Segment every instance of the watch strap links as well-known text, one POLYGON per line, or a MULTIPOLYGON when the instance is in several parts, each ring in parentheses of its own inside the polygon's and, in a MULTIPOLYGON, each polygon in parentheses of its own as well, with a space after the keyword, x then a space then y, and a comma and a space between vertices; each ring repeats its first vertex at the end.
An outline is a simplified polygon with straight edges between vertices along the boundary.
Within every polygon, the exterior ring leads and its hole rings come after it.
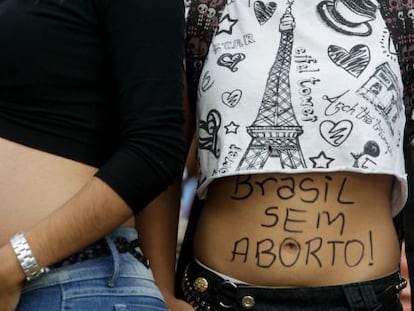
POLYGON ((49 268, 45 267, 39 267, 36 260, 26 239, 23 232, 19 232, 10 239, 10 243, 15 254, 26 277, 26 281, 30 281, 49 271, 49 268))

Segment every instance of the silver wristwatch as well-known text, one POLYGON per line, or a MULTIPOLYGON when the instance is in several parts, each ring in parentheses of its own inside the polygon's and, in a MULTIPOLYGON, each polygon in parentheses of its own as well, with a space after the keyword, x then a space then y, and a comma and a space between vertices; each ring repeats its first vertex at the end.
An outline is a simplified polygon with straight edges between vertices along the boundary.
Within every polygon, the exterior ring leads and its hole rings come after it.
POLYGON ((27 281, 30 281, 49 271, 49 268, 46 267, 42 268, 39 267, 27 241, 22 232, 19 232, 10 239, 10 243, 23 271, 24 271, 27 281))

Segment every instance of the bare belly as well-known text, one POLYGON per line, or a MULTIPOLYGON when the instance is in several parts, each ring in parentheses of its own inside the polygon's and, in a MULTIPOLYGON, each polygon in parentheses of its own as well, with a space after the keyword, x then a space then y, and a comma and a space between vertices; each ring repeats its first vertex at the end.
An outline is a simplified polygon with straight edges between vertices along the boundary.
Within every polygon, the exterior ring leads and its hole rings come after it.
POLYGON ((276 174, 232 177, 215 181, 211 186, 200 219, 194 242, 195 257, 203 263, 217 271, 248 283, 267 286, 312 286, 344 283, 371 279, 391 273, 397 269, 400 257, 398 241, 392 220, 390 204, 392 177, 383 175, 369 175, 345 173, 334 173, 320 174, 308 174, 286 175, 276 174))
POLYGON ((58 208, 85 185, 96 172, 96 168, 64 158, 23 146, 0 138, 0 246, 8 242, 9 238, 18 231, 25 230, 45 217, 58 208))

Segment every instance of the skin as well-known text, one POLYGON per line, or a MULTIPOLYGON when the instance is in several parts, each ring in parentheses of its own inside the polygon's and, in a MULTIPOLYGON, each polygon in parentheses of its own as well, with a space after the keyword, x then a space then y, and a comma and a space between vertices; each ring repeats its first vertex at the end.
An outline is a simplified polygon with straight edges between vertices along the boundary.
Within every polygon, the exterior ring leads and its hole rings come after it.
MULTIPOLYGON (((392 177, 384 175, 366 175, 337 172, 326 174, 311 174, 289 175, 275 174, 251 176, 241 176, 238 184, 235 177, 220 179, 212 184, 199 221, 194 244, 195 255, 198 260, 217 271, 248 283, 266 286, 320 286, 362 281, 381 277, 398 269, 400 254, 399 245, 392 219, 390 205, 392 177), (314 187, 322 189, 329 183, 328 192, 320 191, 318 195, 311 191, 305 192, 299 197, 300 189, 289 199, 285 199, 291 195, 286 189, 279 191, 283 199, 277 197, 271 183, 262 183, 272 178, 277 179, 292 178, 297 181, 312 179, 314 187), (262 249, 262 260, 257 260, 256 246, 257 242, 273 240, 276 257, 282 256, 284 261, 276 260, 270 266, 269 255, 262 249), (306 263, 306 245, 316 250, 315 244, 305 244, 315 237, 323 241, 323 246, 316 252, 310 252, 306 263), (252 191, 247 191, 246 181, 243 188, 239 182, 248 179, 251 184, 255 184, 257 189, 252 191), (243 238, 249 238, 251 248, 247 251, 243 243, 236 244, 243 238), (272 209, 266 215, 264 207, 280 205, 279 209, 272 209), (302 253, 296 262, 295 258, 300 248, 302 253), (361 261, 361 252, 362 243, 364 248, 361 261), (343 212, 343 218, 335 217, 343 212), (345 242, 349 242, 345 253, 345 242), (329 222, 327 211, 331 214, 329 222)), ((158 284, 162 289, 171 310, 193 310, 190 306, 174 298, 173 269, 167 271, 160 249, 149 254, 153 263, 158 259, 156 271, 165 271, 161 273, 154 273, 158 284)), ((179 205, 178 197, 173 197, 179 192, 179 188, 171 188, 151 203, 164 213, 168 208, 179 205)), ((171 240, 163 246, 175 244, 175 233, 169 235, 171 240)), ((174 250, 170 249, 170 259, 174 256, 174 250)))
POLYGON ((3 263, 0 268, 0 309, 6 311, 14 311, 20 296, 20 291, 24 281, 24 275, 8 241, 15 232, 24 231, 30 247, 40 266, 47 266, 58 261, 83 248, 121 225, 134 225, 129 219, 133 216, 132 211, 127 205, 114 191, 98 178, 93 177, 94 168, 66 159, 35 150, 0 138, 0 158, 5 159, 0 168, 0 179, 9 181, 0 187, 0 197, 4 198, 5 203, 0 211, 1 242, 0 257, 3 263))
MULTIPOLYGON (((48 266, 80 250, 119 227, 135 227, 139 233, 141 247, 146 255, 151 261, 151 267, 159 287, 172 311, 180 311, 192 310, 191 306, 183 301, 175 299, 173 292, 177 229, 179 210, 181 180, 179 180, 136 216, 120 196, 102 181, 94 176, 97 168, 37 150, 0 138, 0 195, 2 202, 0 213, 0 259, 2 263, 0 267, 0 311, 14 311, 18 303, 25 276, 8 241, 15 232, 23 231, 39 266, 48 266), (157 203, 159 199, 166 200, 170 203, 159 207, 157 203)), ((187 109, 187 118, 192 113, 187 109)))
MULTIPOLYGON (((151 262, 151 266, 157 286, 159 287, 171 311, 189 311, 194 310, 191 305, 186 302, 175 297, 175 275, 178 223, 180 210, 181 194, 181 178, 156 198, 140 213, 136 216, 136 222, 139 233, 143 251, 151 262), (155 236, 159 237, 156 239, 152 238, 155 236), (147 219, 151 219, 151 224, 147 219)), ((194 122, 193 118, 194 114, 188 99, 186 80, 184 76, 184 99, 183 104, 186 122, 185 127, 187 154, 193 141, 194 126, 194 122)))
POLYGON ((392 177, 383 175, 376 176, 338 172, 324 174, 312 173, 288 175, 282 174, 273 174, 233 177, 218 180, 212 184, 201 215, 194 241, 195 257, 203 263, 217 271, 252 284, 267 286, 310 286, 338 284, 367 280, 387 275, 397 270, 400 256, 398 240, 392 220, 390 209, 392 177))
POLYGON ((194 309, 189 304, 182 300, 176 299, 174 295, 174 280, 176 257, 177 238, 180 199, 180 181, 178 181, 163 193, 138 215, 136 219, 143 250, 147 257, 150 259, 151 265, 157 285, 162 292, 169 308, 173 311, 190 311, 194 309), (148 223, 147 219, 153 219, 152 223, 148 223), (155 235, 158 239, 153 239, 155 235))
MULTIPOLYGON (((133 212, 123 200, 107 185, 93 175, 97 169, 73 161, 36 150, 5 140, 0 138, 0 158, 5 160, 0 164, 0 180, 8 180, 0 186, 0 196, 3 202, 0 212, 0 259, 2 263, 0 267, 0 311, 14 311, 20 298, 20 294, 25 278, 23 272, 9 243, 9 239, 15 232, 24 231, 26 237, 39 266, 48 266, 80 250, 120 226, 135 227, 133 212)), ((153 217, 160 219, 159 214, 153 214, 148 206, 148 211, 140 216, 141 221, 148 224, 152 224, 153 217)), ((155 239, 143 241, 143 248, 150 249, 147 244, 156 243, 155 239)), ((138 229, 145 236, 152 236, 144 232, 152 226, 138 229)))

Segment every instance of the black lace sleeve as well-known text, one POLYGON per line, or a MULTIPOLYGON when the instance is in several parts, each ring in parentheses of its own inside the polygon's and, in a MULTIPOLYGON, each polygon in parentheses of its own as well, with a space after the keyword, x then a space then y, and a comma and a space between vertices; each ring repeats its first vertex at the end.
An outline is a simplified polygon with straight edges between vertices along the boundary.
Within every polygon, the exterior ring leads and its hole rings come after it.
POLYGON ((406 1, 397 1, 379 0, 381 12, 389 30, 395 47, 397 56, 399 60, 404 88, 404 100, 406 111, 407 121, 405 131, 405 146, 407 146, 414 140, 414 123, 413 118, 414 96, 414 26, 411 15, 413 10, 412 5, 406 1))

